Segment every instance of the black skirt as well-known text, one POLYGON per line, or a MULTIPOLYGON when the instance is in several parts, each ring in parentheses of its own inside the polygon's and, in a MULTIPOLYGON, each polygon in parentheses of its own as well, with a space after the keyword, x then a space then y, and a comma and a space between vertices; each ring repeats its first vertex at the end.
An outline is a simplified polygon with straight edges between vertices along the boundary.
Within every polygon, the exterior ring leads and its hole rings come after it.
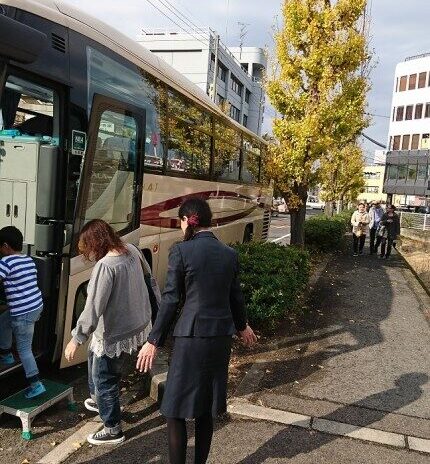
POLYGON ((176 337, 167 378, 166 386, 160 410, 163 415, 168 418, 196 418, 211 412, 213 417, 226 412, 228 371, 232 342, 232 336, 222 336, 218 337, 176 337))

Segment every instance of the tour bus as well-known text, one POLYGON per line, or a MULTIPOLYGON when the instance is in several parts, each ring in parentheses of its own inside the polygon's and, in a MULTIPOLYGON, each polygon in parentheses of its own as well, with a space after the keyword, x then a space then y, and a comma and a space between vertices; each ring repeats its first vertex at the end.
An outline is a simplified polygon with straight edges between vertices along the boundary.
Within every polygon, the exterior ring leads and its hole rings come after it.
MULTIPOLYGON (((213 231, 225 243, 267 239, 273 190, 264 180, 265 141, 223 114, 204 92, 142 46, 108 26, 65 3, 49 0, 0 0, 0 227, 15 225, 24 233, 25 251, 36 260, 44 302, 43 317, 36 327, 34 350, 62 367, 69 366, 62 354, 70 333, 85 305, 86 287, 94 264, 84 261, 77 251, 78 236, 83 225, 91 219, 100 218, 112 225, 126 241, 139 246, 162 287, 165 278, 169 248, 181 238, 177 210, 184 199, 197 195, 208 200, 213 211, 213 231)), ((81 346, 73 363, 86 361, 86 348, 81 346)))

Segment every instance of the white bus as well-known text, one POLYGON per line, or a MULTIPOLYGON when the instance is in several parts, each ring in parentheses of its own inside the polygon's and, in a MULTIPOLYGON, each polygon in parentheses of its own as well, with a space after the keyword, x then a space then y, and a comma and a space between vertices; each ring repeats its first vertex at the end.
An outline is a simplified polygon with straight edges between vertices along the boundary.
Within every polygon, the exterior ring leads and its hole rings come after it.
MULTIPOLYGON (((265 141, 224 115, 206 94, 142 46, 101 22, 64 3, 47 0, 0 0, 0 226, 15 225, 24 233, 26 250, 37 262, 45 307, 42 320, 38 323, 34 342, 35 350, 66 367, 62 352, 70 337, 70 332, 85 304, 86 286, 93 267, 82 260, 77 251, 77 238, 84 223, 94 218, 105 219, 128 241, 140 247, 163 286, 169 247, 181 237, 177 215, 178 207, 185 198, 195 195, 208 199, 214 213, 213 231, 224 242, 267 239, 273 189, 262 183, 265 151, 265 141)), ((86 348, 82 347, 75 359, 78 364, 86 359, 86 348)))

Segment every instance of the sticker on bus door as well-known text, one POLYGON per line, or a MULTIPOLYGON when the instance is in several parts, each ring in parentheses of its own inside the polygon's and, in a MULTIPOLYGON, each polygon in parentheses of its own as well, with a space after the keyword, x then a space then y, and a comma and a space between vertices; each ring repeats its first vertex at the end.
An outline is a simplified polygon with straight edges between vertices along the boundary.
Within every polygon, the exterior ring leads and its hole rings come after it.
POLYGON ((85 153, 87 140, 87 135, 86 133, 81 131, 73 130, 72 133, 72 149, 71 151, 73 155, 82 155, 82 157, 85 153))

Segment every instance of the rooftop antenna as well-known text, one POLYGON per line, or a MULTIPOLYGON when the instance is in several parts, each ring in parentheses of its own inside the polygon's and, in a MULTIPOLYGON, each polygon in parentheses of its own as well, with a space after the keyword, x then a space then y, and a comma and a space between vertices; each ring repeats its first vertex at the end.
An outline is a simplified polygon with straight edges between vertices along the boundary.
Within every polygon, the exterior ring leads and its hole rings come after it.
POLYGON ((243 43, 244 45, 244 40, 245 38, 248 33, 247 26, 248 28, 249 24, 241 22, 236 23, 239 25, 240 29, 239 37, 240 41, 239 45, 240 51, 239 60, 241 60, 242 51, 243 43))
POLYGON ((228 28, 229 14, 229 10, 230 0, 227 0, 226 11, 226 18, 225 35, 225 40, 227 46, 228 44, 228 28))

